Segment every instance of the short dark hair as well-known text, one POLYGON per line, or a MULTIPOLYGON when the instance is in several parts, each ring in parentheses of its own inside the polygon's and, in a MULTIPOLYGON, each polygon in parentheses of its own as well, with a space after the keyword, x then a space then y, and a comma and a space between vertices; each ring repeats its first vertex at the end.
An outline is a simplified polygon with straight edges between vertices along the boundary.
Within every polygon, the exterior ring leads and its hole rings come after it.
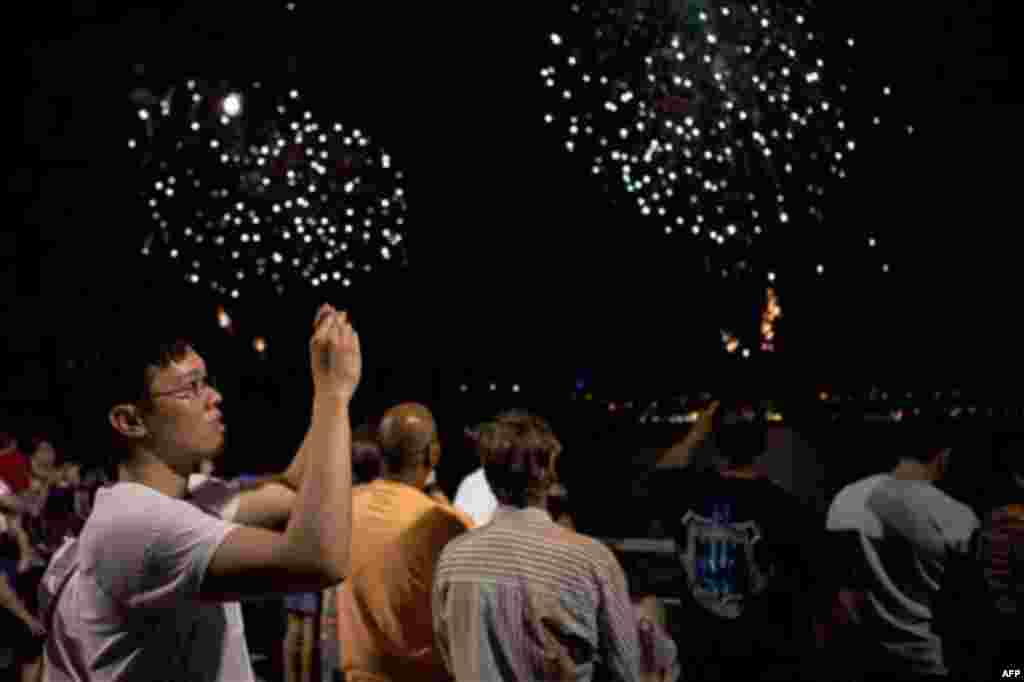
POLYGON ((561 452, 562 446, 550 425, 543 418, 521 412, 511 415, 505 412, 493 421, 480 425, 473 432, 480 453, 486 480, 500 502, 517 506, 525 506, 530 499, 545 495, 553 482, 552 459, 561 452))
POLYGON ((352 460, 353 484, 364 484, 372 482, 381 476, 383 467, 383 458, 380 447, 376 443, 366 440, 355 440, 352 445, 352 460))
POLYGON ((151 408, 151 385, 154 371, 165 368, 186 356, 195 346, 182 336, 172 321, 133 321, 129 328, 120 330, 121 336, 106 343, 75 373, 74 389, 69 397, 72 403, 68 408, 71 419, 70 439, 73 444, 71 458, 87 469, 101 468, 111 475, 116 475, 116 467, 128 454, 125 441, 109 424, 109 411, 117 404, 135 404, 145 409, 151 408))
POLYGON ((763 454, 767 446, 767 436, 768 426, 764 408, 757 401, 732 398, 722 402, 715 415, 711 440, 721 456, 733 466, 739 467, 751 465, 763 454))
POLYGON ((894 425, 896 433, 895 443, 897 448, 895 453, 897 460, 905 459, 927 464, 943 451, 955 449, 961 445, 964 436, 962 426, 943 420, 914 419, 894 425))

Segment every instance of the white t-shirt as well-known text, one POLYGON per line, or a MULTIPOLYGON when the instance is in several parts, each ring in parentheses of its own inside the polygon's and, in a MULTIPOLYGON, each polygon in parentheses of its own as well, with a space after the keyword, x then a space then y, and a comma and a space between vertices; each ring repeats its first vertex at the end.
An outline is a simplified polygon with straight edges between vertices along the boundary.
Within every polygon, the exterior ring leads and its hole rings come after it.
POLYGON ((190 501, 176 500, 141 484, 123 482, 98 490, 94 507, 78 541, 79 571, 71 577, 54 611, 46 652, 46 682, 254 682, 254 677, 245 639, 239 603, 202 603, 197 598, 207 567, 218 547, 236 525, 227 521, 237 510, 237 488, 216 480, 193 476, 189 481, 190 501))
POLYGON ((454 506, 469 515, 478 527, 491 521, 498 506, 498 501, 491 489, 486 479, 482 466, 465 477, 457 489, 454 506))
POLYGON ((827 527, 830 531, 853 531, 859 543, 860 558, 864 563, 865 589, 869 605, 863 617, 871 641, 878 643, 881 665, 915 674, 943 675, 949 674, 943 660, 941 642, 932 629, 933 602, 940 590, 947 557, 950 553, 965 554, 979 522, 972 510, 927 482, 902 480, 886 474, 872 476, 847 486, 837 495, 828 512, 827 527))

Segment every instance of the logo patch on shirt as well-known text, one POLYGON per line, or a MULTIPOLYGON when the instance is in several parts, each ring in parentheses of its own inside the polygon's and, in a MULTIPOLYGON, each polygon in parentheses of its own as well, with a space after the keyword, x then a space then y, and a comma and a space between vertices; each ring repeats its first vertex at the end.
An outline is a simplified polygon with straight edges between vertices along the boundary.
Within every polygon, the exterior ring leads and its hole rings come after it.
POLYGON ((690 509, 682 518, 681 523, 685 539, 680 551, 680 559, 687 576, 688 586, 694 599, 711 612, 723 618, 734 619, 742 615, 745 598, 761 593, 767 585, 767 577, 756 563, 755 545, 762 537, 762 531, 756 521, 732 522, 731 504, 715 504, 710 519, 690 509))

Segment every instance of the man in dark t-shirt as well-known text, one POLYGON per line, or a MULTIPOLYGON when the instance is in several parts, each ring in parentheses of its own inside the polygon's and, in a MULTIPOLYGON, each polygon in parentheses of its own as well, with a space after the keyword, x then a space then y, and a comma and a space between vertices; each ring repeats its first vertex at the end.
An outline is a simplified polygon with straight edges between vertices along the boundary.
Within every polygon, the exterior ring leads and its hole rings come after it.
POLYGON ((680 589, 684 617, 689 623, 690 640, 680 645, 703 676, 714 676, 713 667, 729 678, 740 674, 746 679, 797 679, 803 668, 801 659, 810 650, 813 630, 810 615, 810 550, 822 534, 816 513, 759 471, 758 460, 764 449, 767 428, 756 416, 745 418, 733 414, 715 427, 712 437, 723 459, 716 471, 700 472, 689 470, 660 471, 655 484, 662 525, 674 536, 684 578, 680 589))
POLYGON ((944 653, 951 661, 951 667, 961 679, 987 679, 998 676, 1003 669, 1019 667, 1024 660, 1024 441, 1018 437, 1002 445, 998 454, 999 474, 985 492, 984 504, 978 509, 981 525, 973 540, 970 554, 953 564, 947 572, 942 590, 940 624, 944 629, 944 653))

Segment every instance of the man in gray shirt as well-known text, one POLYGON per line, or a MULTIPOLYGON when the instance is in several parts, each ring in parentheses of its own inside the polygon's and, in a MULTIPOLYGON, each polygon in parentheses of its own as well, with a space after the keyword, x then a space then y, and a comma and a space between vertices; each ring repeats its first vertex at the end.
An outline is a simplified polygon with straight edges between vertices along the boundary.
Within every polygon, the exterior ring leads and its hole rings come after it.
POLYGON ((896 467, 891 472, 871 476, 847 486, 837 495, 828 512, 827 530, 845 536, 847 556, 840 558, 853 566, 844 585, 839 585, 840 601, 846 609, 859 645, 854 651, 867 679, 904 680, 947 678, 949 671, 943 657, 942 642, 935 629, 933 612, 950 556, 965 555, 980 522, 970 508, 938 489, 935 484, 945 476, 951 455, 952 435, 942 426, 911 430, 896 467))

